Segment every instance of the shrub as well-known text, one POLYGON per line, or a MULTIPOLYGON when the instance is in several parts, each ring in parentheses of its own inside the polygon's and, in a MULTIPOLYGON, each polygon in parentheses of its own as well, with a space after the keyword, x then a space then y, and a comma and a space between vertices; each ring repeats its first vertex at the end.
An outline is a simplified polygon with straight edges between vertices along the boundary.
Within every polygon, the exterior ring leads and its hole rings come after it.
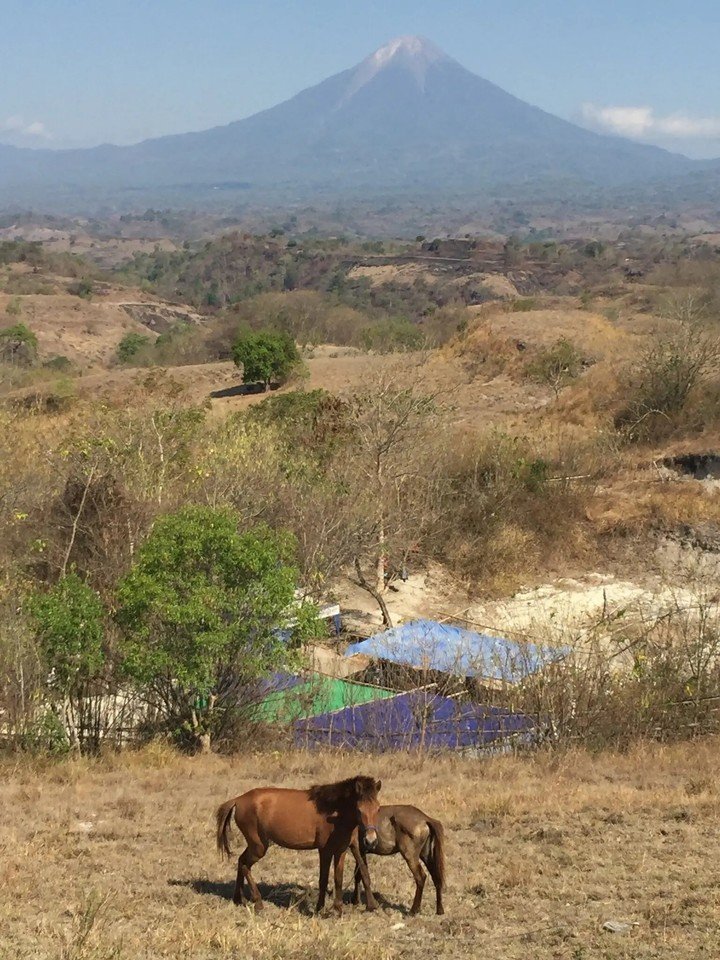
POLYGON ((87 279, 80 279, 68 285, 67 292, 73 295, 85 299, 89 299, 92 297, 94 290, 94 286, 91 280, 87 279))
POLYGON ((348 406, 343 400, 322 389, 309 391, 297 390, 284 394, 270 397, 249 409, 246 416, 249 421, 280 427, 283 435, 295 450, 309 451, 320 457, 326 457, 339 445, 351 437, 351 426, 348 406))
POLYGON ((557 399, 562 388, 578 377, 585 366, 585 361, 582 355, 570 340, 561 337, 552 346, 541 348, 525 367, 525 371, 529 379, 552 388, 557 399))
POLYGON ((628 369, 622 386, 624 402, 615 419, 615 426, 632 442, 657 440, 666 435, 674 426, 700 388, 716 373, 720 352, 720 340, 694 322, 681 322, 677 331, 665 336, 656 336, 637 361, 628 369))
POLYGON ((123 363, 130 363, 136 356, 143 347, 150 343, 150 338, 146 335, 133 331, 124 335, 117 347, 116 354, 118 362, 123 363))
POLYGON ((43 365, 47 369, 58 372, 65 373, 70 371, 72 367, 72 363, 68 357, 64 355, 58 355, 48 359, 43 365))
POLYGON ((364 349, 385 353, 400 351, 418 350, 423 346, 424 338, 422 330, 416 325, 405 319, 387 319, 365 327, 360 334, 361 343, 364 349))
POLYGON ((537 305, 535 298, 522 298, 511 301, 510 306, 510 310, 513 312, 529 312, 535 310, 537 305))
POLYGON ((11 316, 19 316, 22 310, 21 299, 17 295, 9 300, 6 306, 6 313, 11 316))

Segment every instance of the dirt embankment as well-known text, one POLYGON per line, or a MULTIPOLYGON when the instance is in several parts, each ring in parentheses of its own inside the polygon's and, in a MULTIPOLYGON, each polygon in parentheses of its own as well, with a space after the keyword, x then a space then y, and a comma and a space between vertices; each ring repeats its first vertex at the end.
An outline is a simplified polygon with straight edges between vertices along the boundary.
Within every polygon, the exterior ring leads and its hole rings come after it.
POLYGON ((4 326, 19 322, 25 323, 37 337, 40 360, 45 361, 57 356, 64 356, 78 367, 87 369, 110 365, 114 359, 119 342, 127 333, 134 332, 153 337, 178 322, 198 323, 203 319, 190 308, 168 304, 147 296, 136 290, 104 288, 87 299, 65 292, 17 295, 0 292, 0 325, 4 326))

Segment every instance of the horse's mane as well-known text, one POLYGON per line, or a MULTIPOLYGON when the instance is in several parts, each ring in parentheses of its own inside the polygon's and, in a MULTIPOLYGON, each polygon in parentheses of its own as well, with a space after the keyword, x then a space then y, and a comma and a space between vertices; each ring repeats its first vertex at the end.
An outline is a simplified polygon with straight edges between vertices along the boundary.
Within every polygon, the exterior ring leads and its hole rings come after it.
POLYGON ((357 776, 334 783, 325 785, 313 785, 308 791, 309 797, 321 811, 336 809, 347 804, 356 804, 359 800, 375 798, 377 791, 377 783, 374 778, 366 776, 357 776))

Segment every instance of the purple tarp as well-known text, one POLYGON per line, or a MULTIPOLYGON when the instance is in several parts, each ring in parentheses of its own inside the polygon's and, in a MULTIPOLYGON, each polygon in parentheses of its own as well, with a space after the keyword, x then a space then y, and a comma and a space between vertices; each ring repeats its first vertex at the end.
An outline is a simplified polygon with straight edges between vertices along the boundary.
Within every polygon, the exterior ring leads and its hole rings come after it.
POLYGON ((531 743, 535 725, 531 718, 500 708, 459 701, 453 698, 437 696, 426 690, 415 690, 392 697, 297 721, 294 729, 296 745, 304 747, 321 746, 343 747, 373 751, 404 750, 416 748, 438 749, 476 748, 480 750, 514 741, 531 743))

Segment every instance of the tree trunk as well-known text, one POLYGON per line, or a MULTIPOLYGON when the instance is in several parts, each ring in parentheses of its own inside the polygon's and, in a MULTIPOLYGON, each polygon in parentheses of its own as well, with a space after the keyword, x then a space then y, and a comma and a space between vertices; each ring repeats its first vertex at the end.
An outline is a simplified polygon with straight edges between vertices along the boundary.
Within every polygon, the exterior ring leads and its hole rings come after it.
POLYGON ((354 565, 359 585, 371 595, 376 601, 380 608, 384 625, 389 628, 393 628, 392 620, 384 598, 378 590, 370 586, 363 573, 358 557, 354 557, 354 565))
POLYGON ((385 543, 385 532, 384 523, 381 522, 379 532, 379 549, 377 565, 377 588, 380 593, 385 593, 386 566, 385 543))
POLYGON ((72 704, 70 698, 66 696, 63 700, 62 709, 62 720, 72 755, 78 757, 81 753, 81 747, 79 733, 72 708, 72 704))

